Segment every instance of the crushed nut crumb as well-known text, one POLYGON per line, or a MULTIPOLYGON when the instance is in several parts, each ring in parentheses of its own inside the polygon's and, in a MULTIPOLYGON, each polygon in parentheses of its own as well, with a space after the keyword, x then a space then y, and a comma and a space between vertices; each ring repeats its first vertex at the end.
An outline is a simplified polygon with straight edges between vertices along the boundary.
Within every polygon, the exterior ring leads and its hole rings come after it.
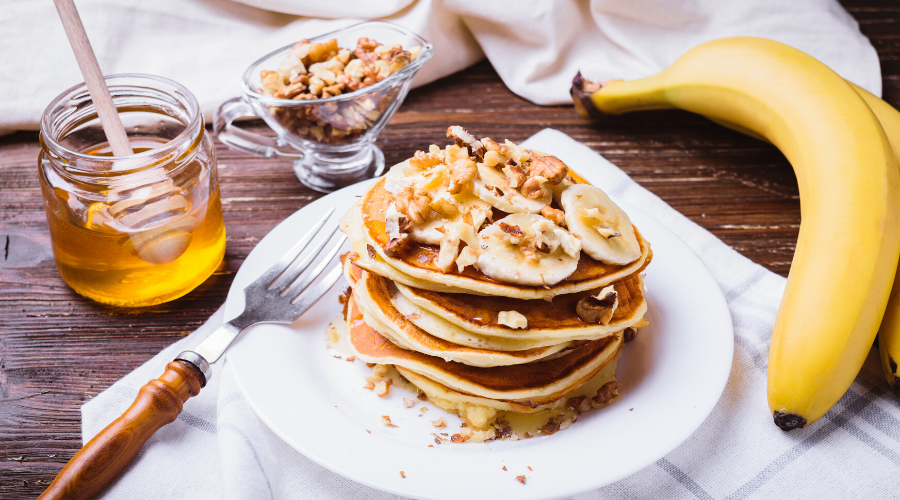
POLYGON ((403 401, 406 408, 412 408, 415 404, 416 400, 413 398, 403 398, 403 401))
POLYGON ((399 426, 392 424, 391 419, 389 416, 385 415, 382 416, 382 424, 388 427, 396 428, 399 426))
POLYGON ((442 428, 446 427, 446 422, 444 418, 440 417, 439 419, 431 421, 433 426, 437 428, 442 428))
POLYGON ((515 479, 522 484, 526 484, 526 479, 524 475, 520 475, 515 477, 515 479))

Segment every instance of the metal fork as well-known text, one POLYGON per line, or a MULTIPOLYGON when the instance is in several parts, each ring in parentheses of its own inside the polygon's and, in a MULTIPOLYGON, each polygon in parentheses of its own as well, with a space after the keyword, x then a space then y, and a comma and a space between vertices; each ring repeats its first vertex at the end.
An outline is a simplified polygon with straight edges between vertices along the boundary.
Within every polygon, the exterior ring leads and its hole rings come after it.
POLYGON ((149 437, 158 429, 176 419, 187 399, 198 394, 212 376, 210 364, 217 361, 242 330, 259 323, 291 323, 306 311, 333 286, 342 273, 340 263, 325 272, 346 240, 344 235, 335 236, 338 223, 326 224, 334 212, 332 207, 282 258, 244 289, 245 305, 243 312, 217 329, 193 350, 180 353, 160 377, 141 388, 136 399, 129 409, 86 444, 66 465, 39 499, 91 499, 127 465, 149 437), (305 272, 314 262, 318 263, 311 271, 305 272))

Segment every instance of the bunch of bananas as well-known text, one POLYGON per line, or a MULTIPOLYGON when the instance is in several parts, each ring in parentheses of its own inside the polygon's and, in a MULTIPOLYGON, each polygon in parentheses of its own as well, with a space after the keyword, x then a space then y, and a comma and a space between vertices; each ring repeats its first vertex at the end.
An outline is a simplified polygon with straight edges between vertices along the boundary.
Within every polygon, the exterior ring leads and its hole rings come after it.
POLYGON ((900 254, 900 113, 885 102, 845 80, 815 58, 783 44, 765 39, 739 37, 710 41, 689 51, 663 72, 649 78, 594 84, 577 75, 571 91, 579 114, 593 117, 639 110, 679 108, 704 115, 717 123, 772 143, 789 159, 797 177, 801 202, 801 226, 788 281, 774 327, 769 355, 768 400, 775 424, 785 431, 803 427, 822 417, 848 389, 861 368, 877 334, 882 364, 889 383, 900 389, 896 359, 900 361, 900 279, 895 280, 900 254))

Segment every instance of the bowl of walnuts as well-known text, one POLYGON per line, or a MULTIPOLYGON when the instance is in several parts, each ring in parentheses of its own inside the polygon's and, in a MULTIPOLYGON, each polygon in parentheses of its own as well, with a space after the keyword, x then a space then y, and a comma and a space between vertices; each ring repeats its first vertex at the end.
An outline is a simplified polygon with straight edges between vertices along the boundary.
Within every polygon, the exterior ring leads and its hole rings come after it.
POLYGON ((391 23, 373 21, 359 24, 283 47, 263 57, 251 65, 243 75, 243 94, 222 104, 214 116, 214 129, 220 141, 234 148, 265 157, 282 156, 294 158, 294 171, 304 184, 319 191, 328 192, 380 174, 384 171, 384 156, 373 142, 404 99, 418 70, 433 56, 433 47, 418 35, 391 23), (258 134, 234 125, 233 121, 247 117, 260 117, 276 135, 272 136, 258 134))

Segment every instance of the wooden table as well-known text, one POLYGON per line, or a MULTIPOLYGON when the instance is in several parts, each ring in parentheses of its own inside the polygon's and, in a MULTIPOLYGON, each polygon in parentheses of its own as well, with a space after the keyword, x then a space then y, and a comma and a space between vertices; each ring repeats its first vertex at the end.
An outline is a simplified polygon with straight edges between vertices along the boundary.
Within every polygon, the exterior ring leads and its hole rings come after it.
MULTIPOLYGON (((320 196, 298 183, 289 161, 248 156, 216 144, 228 237, 225 261, 211 278, 183 299, 135 311, 104 306, 78 296, 63 282, 54 266, 36 173, 37 134, 29 132, 0 138, 0 326, 0 498, 35 498, 80 447, 80 406, 165 347, 200 326, 223 302, 234 275, 257 241, 287 216, 320 196)), ((788 163, 774 147, 724 129, 700 117, 683 112, 657 112, 611 117, 598 124, 579 118, 571 107, 538 107, 510 93, 486 61, 411 93, 378 140, 389 166, 434 143, 444 144, 447 125, 460 123, 477 135, 519 142, 546 127, 557 128, 599 152, 669 204, 749 258, 784 276, 789 269, 800 221, 796 180, 788 163)), ((873 42, 881 60, 886 100, 900 108, 900 4, 875 0, 844 0, 844 4, 873 42)))

